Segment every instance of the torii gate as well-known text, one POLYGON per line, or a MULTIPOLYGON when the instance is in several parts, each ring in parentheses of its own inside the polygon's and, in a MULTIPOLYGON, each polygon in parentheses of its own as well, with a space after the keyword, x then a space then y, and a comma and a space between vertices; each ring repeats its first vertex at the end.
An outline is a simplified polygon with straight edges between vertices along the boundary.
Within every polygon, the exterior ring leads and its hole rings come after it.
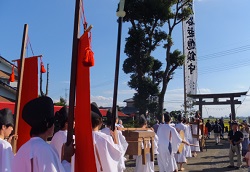
POLYGON ((235 108, 235 104, 242 104, 242 102, 237 99, 235 99, 235 97, 239 97, 244 96, 248 93, 246 92, 240 92, 236 93, 229 93, 211 94, 192 94, 186 95, 191 98, 196 99, 195 105, 199 105, 199 110, 202 116, 202 106, 205 105, 226 105, 230 104, 231 106, 231 120, 235 120, 236 118, 235 108), (213 101, 212 102, 208 102, 202 99, 213 99, 213 101), (218 100, 221 98, 225 99, 229 99, 228 100, 222 101, 218 100))

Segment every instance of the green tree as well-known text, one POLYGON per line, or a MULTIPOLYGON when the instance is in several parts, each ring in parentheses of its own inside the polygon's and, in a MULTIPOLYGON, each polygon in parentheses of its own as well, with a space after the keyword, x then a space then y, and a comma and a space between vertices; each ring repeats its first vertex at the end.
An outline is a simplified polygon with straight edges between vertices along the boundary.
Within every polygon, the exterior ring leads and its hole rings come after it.
POLYGON ((129 86, 137 91, 134 96, 135 104, 138 109, 140 114, 145 114, 149 102, 147 100, 149 96, 158 95, 159 97, 159 101, 157 106, 158 110, 158 116, 162 115, 164 98, 169 81, 173 78, 174 72, 179 66, 183 65, 184 57, 179 50, 171 52, 171 48, 173 44, 172 37, 172 33, 176 25, 177 25, 191 14, 191 8, 182 8, 193 0, 126 0, 125 8, 126 14, 124 18, 124 22, 130 22, 131 26, 128 31, 129 36, 126 40, 125 51, 127 58, 124 62, 123 69, 126 74, 130 74, 130 80, 128 83, 129 86), (165 41, 164 47, 166 50, 166 66, 164 70, 162 70, 162 63, 151 55, 151 54, 156 48, 164 43, 165 41), (158 86, 162 83, 161 88, 158 86), (165 27, 167 24, 167 29, 165 27), (168 32, 163 31, 168 30, 168 32))
POLYGON ((65 106, 66 104, 66 100, 62 97, 60 95, 60 99, 59 102, 54 103, 54 105, 61 106, 65 106))

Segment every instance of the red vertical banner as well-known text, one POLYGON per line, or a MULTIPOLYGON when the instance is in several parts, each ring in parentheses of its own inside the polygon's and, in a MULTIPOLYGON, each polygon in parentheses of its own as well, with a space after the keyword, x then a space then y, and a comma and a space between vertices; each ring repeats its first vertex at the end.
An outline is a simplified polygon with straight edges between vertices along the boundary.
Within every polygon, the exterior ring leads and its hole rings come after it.
MULTIPOLYGON (((93 172, 97 171, 96 168, 94 150, 92 134, 91 112, 90 101, 90 66, 86 66, 86 59, 89 54, 89 33, 86 31, 82 36, 79 41, 77 68, 76 85, 76 97, 75 120, 75 142, 76 146, 75 159, 75 172, 93 172)), ((92 54, 90 59, 93 60, 93 54, 92 54)))
MULTIPOLYGON (((38 97, 38 58, 37 56, 33 56, 35 57, 25 58, 24 70, 23 75, 23 80, 21 88, 21 92, 20 107, 19 111, 18 130, 18 135, 17 146, 17 150, 26 142, 30 139, 30 135, 29 135, 31 127, 22 119, 22 111, 25 104, 31 100, 38 97)), ((20 75, 20 60, 18 60, 18 69, 20 75)), ((34 114, 35 116, 35 111, 34 114)))

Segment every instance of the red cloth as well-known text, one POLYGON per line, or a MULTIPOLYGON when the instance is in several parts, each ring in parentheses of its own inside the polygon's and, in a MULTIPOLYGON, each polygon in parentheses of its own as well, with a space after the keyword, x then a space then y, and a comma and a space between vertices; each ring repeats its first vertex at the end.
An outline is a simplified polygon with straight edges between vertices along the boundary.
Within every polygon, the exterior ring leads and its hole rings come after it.
MULTIPOLYGON (((75 157, 76 155, 75 162, 75 172, 97 172, 96 168, 94 150, 93 144, 92 129, 91 117, 90 96, 90 71, 89 67, 84 66, 82 62, 82 57, 78 50, 77 70, 76 83, 76 97, 75 120, 75 140, 76 148, 75 157)), ((85 32, 83 36, 83 37, 87 37, 89 33, 85 32)), ((79 49, 85 47, 83 47, 79 45, 79 49)), ((84 45, 87 46, 87 44, 84 45)))
MULTIPOLYGON (((22 110, 25 104, 31 100, 38 97, 38 56, 33 56, 35 57, 25 58, 25 61, 23 75, 23 79, 21 89, 22 87, 21 92, 20 107, 19 111, 18 130, 17 150, 26 142, 30 139, 30 131, 31 127, 22 119, 22 110)), ((18 71, 20 75, 20 60, 18 60, 18 71)), ((35 111, 34 114, 35 116, 35 111)))

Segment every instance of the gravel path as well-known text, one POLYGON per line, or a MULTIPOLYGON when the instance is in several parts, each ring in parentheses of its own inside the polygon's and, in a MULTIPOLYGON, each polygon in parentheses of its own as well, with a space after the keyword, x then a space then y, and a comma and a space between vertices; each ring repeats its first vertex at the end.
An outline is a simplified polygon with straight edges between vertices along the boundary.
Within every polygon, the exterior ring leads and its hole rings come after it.
MULTIPOLYGON (((215 141, 213 139, 209 139, 208 141, 207 139, 207 146, 203 152, 198 153, 198 156, 194 158, 188 158, 188 163, 184 165, 185 171, 186 172, 197 172, 201 171, 208 172, 224 172, 228 171, 233 172, 248 172, 247 168, 242 168, 238 170, 226 168, 229 164, 229 160, 228 155, 229 144, 227 140, 221 140, 221 144, 219 145, 215 145, 215 141)), ((135 160, 128 160, 126 163, 126 170, 123 172, 133 172, 134 170, 135 164, 135 160)), ((155 161, 155 171, 158 172, 159 170, 157 163, 157 161, 155 161)), ((235 156, 235 166, 237 161, 235 156)), ((245 161, 243 164, 245 165, 245 161)))

